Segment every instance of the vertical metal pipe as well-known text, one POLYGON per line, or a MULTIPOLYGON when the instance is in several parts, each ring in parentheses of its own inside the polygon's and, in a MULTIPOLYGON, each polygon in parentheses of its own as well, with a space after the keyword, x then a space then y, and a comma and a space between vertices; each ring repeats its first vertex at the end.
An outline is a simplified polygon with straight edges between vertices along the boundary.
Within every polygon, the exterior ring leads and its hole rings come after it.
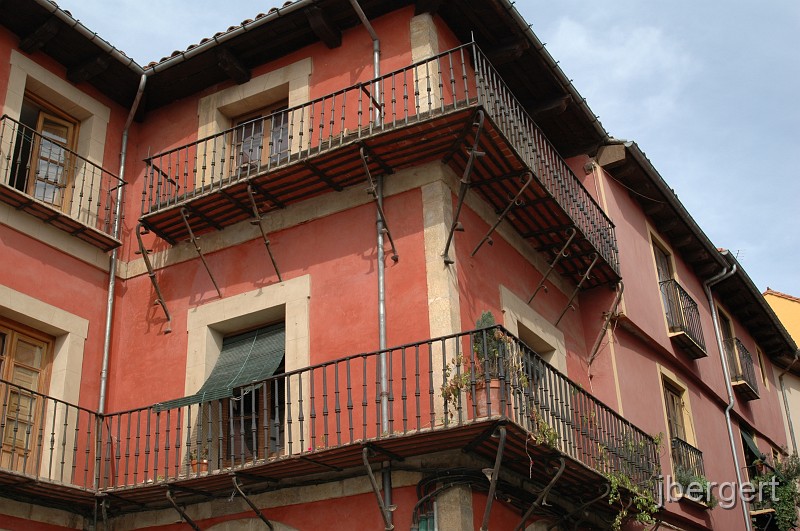
MULTIPOLYGON (((726 267, 720 273, 704 282, 703 285, 712 315, 712 321, 718 348, 719 350, 728 399, 728 403, 725 412, 726 425, 734 464, 737 484, 742 485, 742 476, 733 431, 730 412, 735 404, 729 369, 723 344, 718 315, 716 310, 711 287, 735 274, 738 266, 735 264, 730 270, 726 267)), ((748 504, 742 503, 742 509, 747 531, 752 531, 752 526, 748 504)), ((723 256, 728 254, 727 250, 720 252, 723 256)))
MULTIPOLYGON (((377 195, 378 208, 376 225, 377 233, 377 257, 378 293, 379 345, 379 349, 383 351, 386 347, 385 277, 384 248, 384 224, 380 213, 383 209, 383 176, 378 176, 377 195)), ((357 0, 349 0, 352 6, 373 41, 373 72, 375 80, 373 87, 373 98, 377 102, 375 110, 375 126, 381 125, 382 119, 382 97, 380 90, 380 41, 374 29, 364 13, 357 0)), ((381 428, 384 433, 388 432, 388 403, 386 357, 386 353, 381 351, 381 415, 382 419, 381 428)), ((387 505, 391 505, 391 472, 387 469, 383 474, 383 481, 384 495, 387 505)), ((391 522, 391 513, 388 513, 389 522, 391 522)))
MULTIPOLYGON (((108 293, 104 335, 104 341, 100 379, 100 387, 97 413, 101 415, 105 412, 105 407, 108 377, 108 371, 111 343, 111 336, 116 280, 116 271, 118 256, 118 247, 112 250, 109 267, 108 293)), ((124 181, 129 129, 139 105, 147 82, 147 77, 144 73, 140 79, 139 86, 123 129, 121 147, 119 177, 120 181, 124 181)), ((118 240, 121 227, 122 213, 124 206, 124 186, 120 186, 117 193, 116 208, 113 230, 113 237, 118 240)))

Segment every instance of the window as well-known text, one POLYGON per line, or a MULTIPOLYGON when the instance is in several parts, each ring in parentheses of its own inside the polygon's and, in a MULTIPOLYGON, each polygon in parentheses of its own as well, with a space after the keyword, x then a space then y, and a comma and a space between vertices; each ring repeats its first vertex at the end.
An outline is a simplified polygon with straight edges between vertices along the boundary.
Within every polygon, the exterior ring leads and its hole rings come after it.
POLYGON ((23 101, 20 116, 20 124, 12 154, 10 180, 11 186, 59 209, 68 208, 71 194, 72 167, 76 161, 71 160, 77 137, 78 121, 29 93, 23 101))
POLYGON ((45 393, 47 390, 53 338, 49 337, 10 321, 0 320, 0 377, 9 384, 3 383, 3 405, 0 423, 3 427, 2 436, 2 449, 0 453, 0 466, 21 472, 27 463, 27 473, 34 471, 35 459, 28 459, 31 452, 37 446, 35 440, 38 425, 41 421, 41 401, 34 392, 45 393))
POLYGON ((769 385, 768 381, 767 370, 764 360, 764 355, 761 349, 756 345, 756 356, 757 356, 760 369, 762 382, 766 389, 769 389, 769 385))
POLYGON ((664 380, 664 396, 667 418, 668 428, 670 439, 678 438, 686 442, 686 432, 683 411, 683 400, 682 398, 683 392, 668 382, 664 380))
POLYGON ((288 121, 286 112, 280 112, 288 108, 285 101, 238 117, 234 120, 235 126, 232 148, 235 162, 234 173, 255 174, 264 166, 273 166, 287 159, 289 147, 288 134, 288 121))
POLYGON ((673 278, 673 270, 671 262, 670 254, 659 245, 654 242, 653 248, 658 278, 659 282, 670 280, 673 278))
POLYGON ((230 397, 224 400, 223 407, 224 444, 223 455, 230 464, 239 463, 254 459, 263 459, 270 453, 278 451, 282 446, 285 384, 283 379, 263 381, 273 375, 285 372, 285 326, 280 324, 225 338, 219 360, 203 389, 228 381, 228 385, 237 385, 243 382, 256 382, 250 385, 233 388, 230 397))

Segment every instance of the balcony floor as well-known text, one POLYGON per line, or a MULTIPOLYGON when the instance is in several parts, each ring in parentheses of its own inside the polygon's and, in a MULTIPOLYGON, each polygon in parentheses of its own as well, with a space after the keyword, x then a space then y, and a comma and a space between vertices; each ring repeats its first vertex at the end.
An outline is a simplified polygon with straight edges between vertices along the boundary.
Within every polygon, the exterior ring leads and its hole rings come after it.
POLYGON ((60 210, 38 200, 4 183, 0 183, 0 200, 18 210, 23 211, 45 222, 106 252, 111 250, 121 245, 119 241, 108 235, 73 218, 60 210))
MULTIPOLYGON (((438 160, 448 164, 458 175, 462 174, 469 158, 467 149, 473 145, 475 115, 480 106, 475 105, 451 109, 429 118, 424 115, 412 124, 394 125, 390 122, 369 134, 345 136, 332 148, 326 145, 320 153, 304 152, 270 171, 248 178, 254 188, 257 202, 263 214, 315 196, 366 182, 360 154, 362 145, 369 155, 369 167, 373 178, 380 174, 388 175, 398 170, 438 160)), ((192 230, 197 235, 224 228, 252 217, 252 210, 247 192, 247 178, 219 188, 198 191, 141 218, 143 225, 172 245, 189 238, 180 210, 185 207, 191 215, 192 230)), ((520 188, 520 179, 529 169, 487 114, 478 147, 486 156, 476 158, 472 175, 472 188, 500 214, 520 188)), ((524 204, 513 208, 505 220, 538 250, 553 258, 569 238, 567 232, 574 224, 568 215, 535 176, 524 195, 524 204)), ((619 277, 613 266, 605 261, 601 252, 579 231, 569 247, 569 255, 558 263, 558 271, 578 283, 591 262, 593 253, 598 252, 600 259, 584 284, 585 288, 616 282, 619 277)))
MULTIPOLYGON (((534 444, 525 430, 518 425, 500 417, 482 419, 444 429, 426 430, 415 433, 350 444, 286 457, 273 458, 242 467, 166 481, 146 481, 134 487, 106 488, 96 494, 91 490, 51 483, 45 480, 0 471, 0 486, 5 497, 61 509, 91 517, 94 513, 96 500, 105 500, 107 515, 112 517, 134 512, 172 508, 166 496, 168 488, 177 503, 184 506, 220 498, 229 498, 233 488, 233 477, 237 478, 249 495, 292 486, 292 480, 326 477, 333 481, 337 472, 351 477, 363 474, 362 449, 367 446, 373 450, 373 462, 378 463, 390 457, 396 463, 408 458, 450 450, 460 450, 471 453, 485 460, 488 467, 495 461, 500 439, 491 436, 502 424, 508 431, 502 461, 502 469, 513 472, 529 484, 534 493, 538 493, 554 476, 559 453, 549 448, 534 444)), ((567 511, 555 501, 562 498, 578 504, 595 499, 586 510, 602 513, 610 519, 616 512, 615 506, 610 506, 606 498, 596 500, 607 481, 603 476, 564 455, 566 462, 564 473, 555 484, 548 505, 538 514, 563 515, 567 511)))

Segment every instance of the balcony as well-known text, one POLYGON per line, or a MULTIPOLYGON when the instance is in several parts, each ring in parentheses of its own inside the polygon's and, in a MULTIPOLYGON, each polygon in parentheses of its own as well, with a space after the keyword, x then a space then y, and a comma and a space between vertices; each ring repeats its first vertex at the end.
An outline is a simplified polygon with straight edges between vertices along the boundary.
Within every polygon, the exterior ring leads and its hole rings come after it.
POLYGON ((230 392, 230 396, 203 401, 189 397, 133 410, 101 415, 1 381, 3 449, 0 480, 4 495, 89 515, 95 508, 96 495, 104 497, 109 517, 133 511, 171 507, 168 495, 181 505, 230 496, 235 478, 251 492, 273 490, 312 475, 319 481, 334 481, 346 474, 363 473, 368 451, 375 461, 396 461, 433 452, 467 450, 491 464, 500 452, 504 471, 544 486, 552 482, 551 504, 558 498, 593 500, 591 510, 613 517, 615 510, 600 493, 610 474, 623 475, 644 489, 655 489, 659 457, 655 441, 563 375, 500 326, 412 343, 383 351, 350 356, 278 375, 230 392), (506 439, 491 437, 501 425, 506 428, 506 439), (552 466, 563 458, 563 474, 556 474, 552 466), (387 371, 384 388, 379 368, 384 361, 387 371))
POLYGON ((738 338, 731 338, 723 340, 723 345, 727 356, 728 364, 731 377, 731 383, 733 388, 740 396, 743 400, 748 401, 759 399, 758 388, 753 360, 750 353, 738 338))
POLYGON ((112 236, 118 196, 124 183, 117 176, 79 155, 61 144, 51 135, 44 135, 5 115, 0 120, 0 200, 14 208, 23 211, 104 251, 110 250, 120 245, 119 241, 112 236))
POLYGON ((499 213, 506 209, 528 173, 534 177, 505 219, 538 250, 554 258, 567 243, 565 258, 559 262, 559 272, 579 282, 596 255, 599 259, 584 287, 618 281, 618 256, 613 224, 578 180, 477 47, 470 43, 364 83, 359 83, 301 105, 287 109, 148 158, 142 201, 142 224, 171 244, 190 237, 180 212, 189 213, 194 234, 221 229, 253 217, 254 202, 262 215, 314 196, 367 182, 365 164, 374 177, 436 160, 447 164, 499 213), (471 158, 473 150, 483 155, 471 158), (573 227, 578 233, 570 239, 573 227))
POLYGON ((671 340, 684 350, 692 359, 699 359, 707 356, 697 304, 694 300, 674 279, 659 282, 659 283, 671 340))
POLYGON ((686 499, 703 504, 707 504, 710 500, 706 499, 704 495, 697 497, 688 493, 687 489, 691 492, 699 486, 702 488, 706 481, 703 460, 702 452, 698 449, 677 437, 673 437, 671 441, 672 458, 674 478, 675 483, 681 486, 682 490, 681 495, 686 499), (689 487, 694 483, 696 485, 689 489, 689 487))

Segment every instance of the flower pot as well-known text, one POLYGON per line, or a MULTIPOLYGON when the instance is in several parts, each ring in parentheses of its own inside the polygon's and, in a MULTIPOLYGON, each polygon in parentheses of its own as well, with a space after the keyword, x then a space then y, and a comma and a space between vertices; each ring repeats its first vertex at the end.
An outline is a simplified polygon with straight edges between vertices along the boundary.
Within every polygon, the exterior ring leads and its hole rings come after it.
POLYGON ((501 400, 501 380, 493 379, 488 382, 488 387, 482 387, 475 390, 474 396, 470 395, 471 401, 475 404, 477 412, 477 418, 489 417, 489 401, 491 401, 491 416, 503 415, 501 400))
POLYGON ((193 459, 190 462, 193 473, 204 472, 208 472, 208 460, 206 459, 201 460, 193 459))

